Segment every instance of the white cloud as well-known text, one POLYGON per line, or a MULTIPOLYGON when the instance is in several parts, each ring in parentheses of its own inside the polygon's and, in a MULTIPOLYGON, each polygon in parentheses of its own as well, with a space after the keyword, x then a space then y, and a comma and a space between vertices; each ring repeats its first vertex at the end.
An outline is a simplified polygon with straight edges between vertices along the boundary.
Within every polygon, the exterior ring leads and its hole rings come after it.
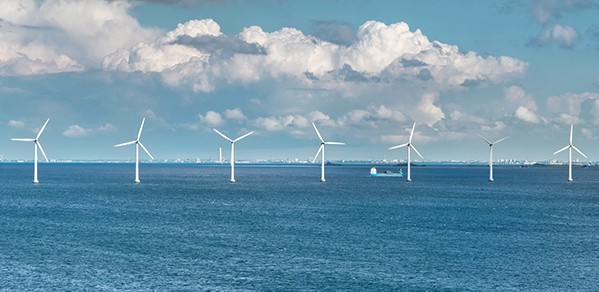
POLYGON ((517 86, 511 86, 504 89, 504 93, 506 102, 516 108, 520 106, 523 106, 532 110, 537 110, 537 104, 534 98, 529 94, 521 87, 517 86))
POLYGON ((107 124, 100 126, 97 130, 98 132, 105 133, 110 133, 115 132, 119 129, 117 127, 110 123, 107 123, 107 124))
POLYGON ((412 117, 416 122, 425 124, 431 126, 437 122, 445 118, 445 115, 440 107, 434 104, 438 99, 438 95, 433 93, 427 93, 422 96, 420 103, 418 104, 412 117))
POLYGON ((71 1, 63 0, 20 0, 18 1, 3 1, 0 5, 0 17, 3 21, 0 29, 0 75, 23 75, 83 70, 86 66, 97 67, 105 56, 120 48, 129 47, 137 43, 157 38, 159 30, 142 28, 134 18, 128 14, 131 4, 127 1, 108 1, 86 0, 71 1))
POLYGON ((593 140, 597 138, 595 137, 592 129, 586 128, 581 128, 581 132, 583 135, 585 137, 590 140, 593 140))
POLYGON ((233 120, 245 120, 246 118, 241 109, 237 108, 233 109, 229 109, 225 110, 224 114, 225 118, 233 120))
POLYGON ((545 28, 541 33, 538 40, 543 43, 555 43, 567 48, 573 47, 578 39, 578 35, 577 31, 573 27, 565 25, 555 24, 555 25, 545 28))
POLYGON ((496 122, 495 122, 490 125, 484 125, 480 128, 484 131, 489 132, 496 132, 503 131, 506 129, 506 125, 504 122, 498 121, 496 122))
POLYGON ((533 124, 538 124, 542 121, 540 117, 532 110, 523 106, 519 106, 514 113, 514 116, 519 119, 525 122, 533 124))
POLYGON ((569 123, 562 117, 566 116, 576 117, 577 120, 590 122, 597 124, 599 123, 599 93, 585 92, 580 94, 574 93, 567 93, 560 96, 552 96, 547 99, 547 108, 552 112, 558 116, 558 122, 565 123, 569 123))
POLYGON ((63 131, 62 135, 66 137, 81 137, 90 135, 91 130, 90 129, 86 129, 80 126, 75 124, 76 125, 71 125, 64 131, 63 131))
POLYGON ((239 35, 232 37, 223 35, 218 24, 211 19, 190 21, 152 42, 139 43, 125 50, 119 50, 104 59, 103 66, 110 69, 128 71, 160 72, 166 83, 174 86, 187 84, 195 90, 207 92, 215 90, 221 82, 254 83, 265 80, 293 80, 303 86, 322 86, 342 89, 336 84, 341 83, 375 82, 411 79, 450 88, 481 82, 499 82, 524 72, 528 64, 510 57, 482 57, 473 52, 461 53, 457 47, 437 42, 431 42, 418 30, 412 32, 406 23, 397 23, 389 25, 374 21, 365 22, 358 31, 356 41, 347 47, 338 45, 309 36, 294 28, 285 28, 269 33, 256 26, 245 28, 239 35))
POLYGON ((269 132, 286 130, 287 128, 292 126, 297 128, 298 127, 303 128, 310 124, 309 123, 306 118, 301 116, 295 115, 286 115, 288 116, 264 117, 260 117, 255 120, 254 123, 256 126, 264 129, 269 132))
POLYGON ((25 126, 24 122, 16 120, 9 120, 8 125, 14 128, 23 128, 25 126))
POLYGON ((199 114, 198 116, 201 122, 202 122, 210 126, 219 126, 223 124, 224 124, 224 120, 222 118, 220 114, 214 111, 209 111, 204 114, 205 115, 199 114))
POLYGON ((67 129, 62 132, 62 136, 67 137, 80 137, 89 136, 97 134, 103 134, 112 133, 117 131, 117 127, 110 123, 101 126, 97 128, 85 128, 77 124, 67 126, 67 129))

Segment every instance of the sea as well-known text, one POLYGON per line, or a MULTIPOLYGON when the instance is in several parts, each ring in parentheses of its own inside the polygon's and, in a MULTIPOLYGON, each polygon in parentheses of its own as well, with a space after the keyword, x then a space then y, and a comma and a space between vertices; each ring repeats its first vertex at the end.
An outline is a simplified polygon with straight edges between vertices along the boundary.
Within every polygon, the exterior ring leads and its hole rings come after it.
MULTIPOLYGON (((315 291, 599 291, 599 167, 574 168, 574 182, 568 182, 566 167, 495 167, 495 183, 488 182, 488 168, 468 166, 417 166, 412 168, 412 183, 396 177, 369 178, 370 165, 329 165, 326 169, 326 182, 320 183, 320 165, 236 165, 236 183, 229 183, 229 165, 141 163, 140 169, 141 184, 134 184, 134 164, 128 163, 39 163, 39 184, 32 184, 32 163, 0 163, 0 291, 15 291, 315 291)), ((377 169, 399 171, 398 167, 382 166, 377 169)))

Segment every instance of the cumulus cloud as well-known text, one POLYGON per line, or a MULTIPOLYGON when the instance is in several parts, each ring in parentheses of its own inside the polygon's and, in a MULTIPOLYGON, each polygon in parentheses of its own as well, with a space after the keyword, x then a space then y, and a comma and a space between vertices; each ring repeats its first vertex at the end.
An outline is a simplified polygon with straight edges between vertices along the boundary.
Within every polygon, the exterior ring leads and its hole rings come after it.
POLYGON ((77 124, 67 126, 67 129, 62 132, 62 136, 67 137, 81 137, 94 135, 98 133, 101 134, 112 133, 117 131, 117 127, 112 124, 108 123, 97 128, 85 128, 77 124))
POLYGON ((246 118, 242 111, 238 108, 234 108, 236 109, 229 109, 225 110, 224 115, 226 119, 235 120, 245 120, 246 118))
POLYGON ((270 132, 277 131, 282 131, 288 129, 288 127, 294 127, 305 128, 310 124, 307 118, 299 115, 289 115, 285 116, 258 117, 253 123, 256 126, 270 132))
POLYGON ((126 1, 107 1, 85 0, 74 1, 58 0, 22 0, 18 1, 3 1, 0 5, 0 75, 24 75, 73 71, 80 71, 87 67, 97 67, 105 56, 121 47, 129 47, 133 44, 157 38, 158 30, 142 28, 134 18, 128 14, 131 4, 126 1))
POLYGON ((599 4, 595 1, 583 0, 536 0, 530 2, 530 10, 533 17, 542 28, 539 34, 530 39, 528 45, 537 46, 546 46, 556 44, 563 48, 571 48, 575 46, 579 39, 579 32, 573 27, 569 25, 559 23, 565 14, 569 14, 582 11, 599 8, 599 4))
POLYGON ((14 128, 23 128, 25 125, 23 121, 15 120, 9 120, 8 125, 14 128))
POLYGON ((597 138, 595 136, 592 129, 586 128, 581 128, 581 132, 583 135, 585 137, 590 140, 593 140, 597 138))
POLYGON ((210 126, 219 126, 225 123, 224 122, 224 121, 219 113, 214 111, 209 111, 204 114, 205 115, 199 114, 198 116, 201 122, 202 122, 210 126))
POLYGON ((61 134, 65 137, 81 137, 90 135, 91 130, 87 129, 84 128, 78 125, 71 125, 61 134))
POLYGON ((401 111, 391 109, 384 105, 378 106, 369 106, 365 109, 353 109, 342 115, 337 118, 333 118, 319 111, 314 111, 301 116, 301 114, 276 116, 260 117, 252 121, 253 125, 258 128, 261 128, 269 132, 280 131, 286 130, 295 135, 306 133, 299 130, 305 128, 310 128, 312 121, 319 126, 334 127, 338 128, 345 127, 368 127, 373 128, 389 122, 401 122, 405 121, 405 117, 401 111))
POLYGON ((205 92, 213 91, 221 84, 235 83, 247 84, 267 80, 293 80, 303 86, 316 86, 333 87, 340 82, 369 82, 388 83, 400 80, 411 79, 448 88, 457 88, 475 83, 501 82, 525 71, 528 64, 510 57, 483 57, 473 52, 462 53, 457 47, 428 39, 420 30, 411 31, 408 25, 402 22, 388 25, 374 21, 369 21, 360 26, 351 43, 342 45, 305 34, 294 28, 285 28, 272 32, 266 32, 257 26, 245 28, 238 36, 227 36, 221 33, 219 24, 210 19, 189 21, 151 42, 142 42, 125 49, 116 51, 103 60, 103 66, 108 69, 128 71, 159 72, 169 85, 188 85, 196 91, 205 92))
POLYGON ((586 101, 599 101, 599 93, 585 92, 580 94, 574 93, 567 93, 560 96, 550 96, 547 100, 547 105, 548 109, 555 113, 564 112, 573 115, 577 115, 581 113, 582 104, 586 101))
POLYGON ((516 86, 511 86, 504 89, 504 94, 506 102, 511 105, 515 107, 523 106, 533 110, 537 110, 537 104, 535 100, 532 95, 528 94, 522 87, 516 86))
POLYGON ((414 114, 412 117, 416 122, 425 124, 431 126, 437 122, 445 118, 445 114, 440 107, 434 104, 438 99, 438 95, 434 93, 427 93, 423 95, 421 100, 417 106, 414 114))
POLYGON ((539 124, 542 120, 541 119, 535 112, 528 108, 523 106, 519 106, 514 113, 514 116, 519 119, 527 123, 535 124, 539 124))
POLYGON ((562 47, 567 48, 572 48, 576 43, 579 37, 579 35, 576 29, 570 26, 564 25, 556 24, 544 28, 540 35, 535 38, 531 40, 531 44, 539 46, 555 43, 562 47))
POLYGON ((115 132, 119 129, 116 126, 110 123, 107 123, 107 124, 100 126, 97 130, 102 133, 110 133, 115 132))

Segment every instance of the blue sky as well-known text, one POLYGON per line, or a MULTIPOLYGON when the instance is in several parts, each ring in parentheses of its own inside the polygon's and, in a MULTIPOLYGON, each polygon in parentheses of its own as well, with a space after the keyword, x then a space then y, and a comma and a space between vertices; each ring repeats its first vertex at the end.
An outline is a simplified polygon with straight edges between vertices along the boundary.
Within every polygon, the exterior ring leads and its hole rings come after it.
POLYGON ((237 145, 237 159, 261 159, 308 158, 315 154, 319 143, 310 123, 315 122, 326 139, 348 143, 327 151, 327 159, 405 159, 405 150, 387 151, 388 147, 406 142, 413 121, 417 123, 414 143, 427 160, 485 160, 488 148, 476 132, 492 140, 511 136, 494 150, 495 158, 543 160, 554 158, 552 153, 568 143, 569 124, 574 123, 574 143, 593 160, 599 160, 599 20, 599 1, 582 0, 492 1, 218 1, 177 1, 19 0, 0 2, 0 139, 0 155, 5 159, 31 159, 33 146, 10 141, 11 137, 32 137, 47 117, 51 120, 41 140, 50 159, 129 159, 135 150, 112 146, 135 138, 142 116, 147 118, 142 141, 157 159, 216 158, 220 146, 228 156, 228 144, 210 129, 216 128, 233 137, 252 131, 257 132, 237 145))

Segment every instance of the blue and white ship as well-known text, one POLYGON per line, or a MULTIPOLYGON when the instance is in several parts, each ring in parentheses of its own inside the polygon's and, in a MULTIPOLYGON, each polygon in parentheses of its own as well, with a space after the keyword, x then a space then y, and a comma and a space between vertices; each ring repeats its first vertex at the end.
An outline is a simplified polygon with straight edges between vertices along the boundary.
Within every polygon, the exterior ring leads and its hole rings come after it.
POLYGON ((373 177, 403 177, 403 173, 401 168, 399 172, 397 172, 385 171, 381 173, 378 173, 376 167, 372 167, 370 171, 370 176, 373 177))

